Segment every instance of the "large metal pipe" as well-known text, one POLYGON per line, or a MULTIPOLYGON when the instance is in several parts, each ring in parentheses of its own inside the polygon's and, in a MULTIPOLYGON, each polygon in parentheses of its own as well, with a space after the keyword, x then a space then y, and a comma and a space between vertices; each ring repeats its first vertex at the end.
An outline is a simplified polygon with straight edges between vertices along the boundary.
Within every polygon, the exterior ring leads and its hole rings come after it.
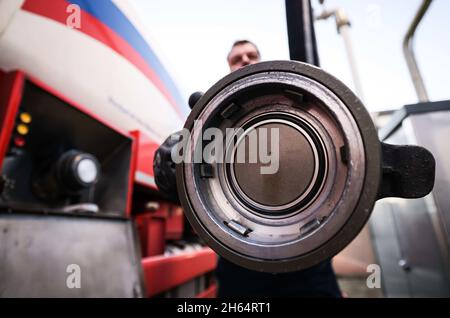
POLYGON ((356 93, 361 100, 364 101, 364 95, 359 74, 357 65, 356 60, 354 56, 353 48, 351 40, 350 29, 351 24, 349 19, 347 15, 344 10, 340 9, 336 9, 334 10, 323 10, 321 14, 315 19, 320 20, 325 20, 331 17, 335 17, 336 26, 338 33, 341 34, 343 39, 351 72, 356 93))
POLYGON ((220 255, 241 266, 260 271, 273 272, 288 272, 306 268, 332 257, 352 241, 365 224, 375 201, 383 197, 396 196, 415 199, 430 192, 434 181, 434 159, 428 151, 420 147, 380 145, 376 130, 367 111, 359 99, 337 79, 316 67, 293 61, 273 61, 250 65, 226 76, 203 95, 195 105, 180 135, 175 136, 176 146, 165 143, 157 152, 154 170, 157 184, 162 189, 174 179, 172 166, 176 163, 176 178, 178 194, 187 217, 197 233, 220 255), (168 169, 164 167, 163 160, 157 158, 173 158, 173 162, 167 162, 168 169))
POLYGON ((429 101, 428 94, 422 77, 415 57, 413 45, 414 36, 417 28, 428 9, 432 1, 433 0, 424 0, 421 5, 408 30, 404 38, 403 43, 403 51, 418 98, 420 102, 425 102, 429 101))

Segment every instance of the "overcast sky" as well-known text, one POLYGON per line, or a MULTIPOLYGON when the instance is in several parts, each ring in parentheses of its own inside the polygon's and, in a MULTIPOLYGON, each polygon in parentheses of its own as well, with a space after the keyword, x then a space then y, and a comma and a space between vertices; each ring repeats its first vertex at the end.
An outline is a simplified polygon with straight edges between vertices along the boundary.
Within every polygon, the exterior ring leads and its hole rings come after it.
MULTIPOLYGON (((173 77, 186 101, 192 91, 205 91, 228 72, 226 57, 232 43, 238 39, 250 39, 259 45, 263 60, 289 59, 284 0, 131 0, 150 36, 156 41, 155 46, 173 77)), ((413 103, 417 100, 402 53, 401 43, 408 26, 422 0, 325 0, 326 8, 341 8, 346 11, 352 23, 351 34, 355 54, 365 98, 365 103, 370 111, 374 111, 398 108, 405 104, 413 103)), ((449 77, 450 71, 450 0, 434 0, 417 33, 415 41, 418 62, 423 74, 431 100, 450 99, 449 77)), ((337 34, 334 20, 315 22, 321 67, 346 83, 350 88, 354 88, 342 38, 337 34)), ((317 0, 311 0, 316 14, 320 12, 322 7, 317 0)))

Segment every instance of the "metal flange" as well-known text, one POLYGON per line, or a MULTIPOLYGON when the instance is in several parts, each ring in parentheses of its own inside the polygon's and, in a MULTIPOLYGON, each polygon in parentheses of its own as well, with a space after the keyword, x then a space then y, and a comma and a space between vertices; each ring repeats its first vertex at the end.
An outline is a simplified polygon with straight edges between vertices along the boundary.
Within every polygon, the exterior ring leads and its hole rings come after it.
POLYGON ((219 254, 233 262, 251 269, 269 272, 283 272, 304 269, 333 256, 353 240, 367 220, 377 198, 381 176, 381 149, 372 120, 360 101, 343 83, 317 67, 293 61, 273 61, 248 66, 229 75, 218 82, 199 99, 186 122, 185 130, 191 133, 185 136, 184 161, 177 164, 176 168, 178 193, 188 219, 198 234, 219 254), (211 144, 222 145, 211 153, 211 144), (270 150, 261 158, 261 148, 270 150), (252 138, 258 147, 251 150, 252 138), (202 154, 201 160, 185 160, 195 158, 202 154), (249 159, 256 152, 256 160, 249 159), (239 153, 245 159, 239 161, 239 153))

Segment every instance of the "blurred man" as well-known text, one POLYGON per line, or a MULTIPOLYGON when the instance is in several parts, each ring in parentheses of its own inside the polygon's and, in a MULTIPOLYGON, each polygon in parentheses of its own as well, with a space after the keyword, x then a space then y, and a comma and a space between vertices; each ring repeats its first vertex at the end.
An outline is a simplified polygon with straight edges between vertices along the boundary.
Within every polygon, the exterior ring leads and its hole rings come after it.
MULTIPOLYGON (((342 297, 330 261, 326 261, 305 270, 295 272, 279 274, 264 273, 251 270, 241 267, 230 262, 224 258, 219 257, 216 273, 218 284, 218 297, 246 296, 261 297, 342 297)), ((247 65, 254 64, 260 62, 261 58, 260 52, 255 44, 247 40, 235 41, 227 58, 228 64, 231 72, 247 65)))
POLYGON ((228 55, 227 59, 231 72, 241 68, 247 65, 254 64, 260 62, 261 58, 260 53, 256 45, 251 42, 247 40, 241 40, 235 42, 232 46, 232 48, 228 55))

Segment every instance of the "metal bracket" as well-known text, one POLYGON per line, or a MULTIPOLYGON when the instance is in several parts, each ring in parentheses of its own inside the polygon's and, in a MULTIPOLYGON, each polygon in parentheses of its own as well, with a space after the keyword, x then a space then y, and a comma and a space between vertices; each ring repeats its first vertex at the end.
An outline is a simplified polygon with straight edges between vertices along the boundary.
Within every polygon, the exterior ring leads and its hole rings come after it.
POLYGON ((424 196, 431 192, 434 186, 435 174, 435 160, 432 154, 426 149, 420 146, 400 145, 392 145, 381 142, 382 156, 382 180, 377 199, 388 197, 413 198, 419 198, 424 196))

